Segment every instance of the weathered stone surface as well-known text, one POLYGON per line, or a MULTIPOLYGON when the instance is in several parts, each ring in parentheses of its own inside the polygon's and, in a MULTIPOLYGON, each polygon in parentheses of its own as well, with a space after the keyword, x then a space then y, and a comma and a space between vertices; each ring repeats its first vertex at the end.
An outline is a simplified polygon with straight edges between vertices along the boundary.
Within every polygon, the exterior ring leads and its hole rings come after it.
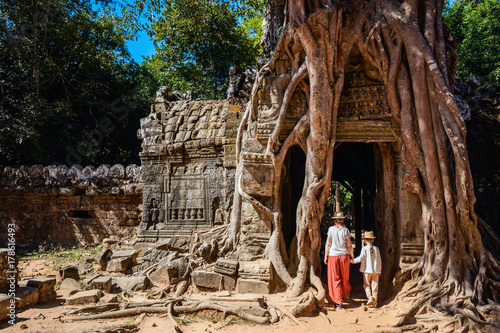
POLYGON ((122 277, 114 278, 113 280, 113 284, 118 288, 123 291, 128 290, 137 291, 141 291, 145 290, 149 288, 150 283, 149 279, 145 276, 140 276, 138 277, 122 277))
POLYGON ((66 280, 64 279, 70 278, 75 280, 79 280, 80 279, 78 267, 74 265, 68 265, 63 267, 58 271, 60 276, 61 280, 66 280))
POLYGON ((235 275, 238 271, 238 261, 234 259, 232 259, 218 258, 214 269, 215 272, 231 276, 235 275))
POLYGON ((72 293, 70 293, 70 295, 73 294, 79 290, 80 290, 80 284, 74 279, 70 278, 66 278, 61 284, 62 285, 58 288, 61 290, 75 291, 72 293))
POLYGON ((154 104, 148 117, 141 119, 141 128, 137 133, 142 142, 143 150, 141 154, 144 185, 143 207, 144 211, 143 219, 139 228, 138 243, 168 242, 166 246, 160 249, 183 252, 188 250, 186 239, 193 235, 193 230, 207 230, 213 226, 227 222, 234 185, 235 152, 234 148, 239 119, 245 103, 244 99, 233 98, 225 101, 182 101, 154 104), (194 161, 189 163, 184 163, 184 159, 194 161))
POLYGON ((4 294, 0 294, 0 321, 1 321, 8 318, 11 319, 15 319, 16 312, 15 301, 13 298, 11 302, 11 298, 8 295, 4 294))
POLYGON ((118 296, 115 294, 109 294, 105 295, 99 299, 99 303, 103 304, 110 303, 114 303, 118 302, 118 296))
POLYGON ((56 299, 57 295, 55 291, 56 277, 43 277, 41 278, 29 279, 26 285, 28 287, 36 288, 39 290, 39 294, 38 303, 42 304, 54 301, 56 299))
POLYGON ((242 294, 246 293, 263 294, 267 294, 270 292, 270 288, 269 283, 264 281, 247 279, 239 278, 237 281, 237 292, 242 294))
POLYGON ((112 283, 112 278, 110 277, 104 276, 95 279, 91 281, 92 282, 88 285, 87 289, 96 289, 100 290, 104 292, 109 292, 111 291, 112 283))
POLYGON ((126 258, 130 258, 132 262, 132 265, 136 265, 137 263, 137 259, 139 252, 140 251, 134 250, 118 250, 120 251, 115 251, 111 256, 111 260, 116 259, 126 258))
POLYGON ((235 276, 222 275, 222 284, 223 290, 227 290, 230 291, 235 290, 237 279, 235 276))
POLYGON ((110 247, 118 242, 117 240, 109 238, 105 238, 105 240, 104 238, 102 242, 103 246, 103 249, 109 249, 110 247))
POLYGON ((7 293, 11 288, 15 288, 18 279, 17 266, 17 259, 14 253, 7 248, 0 248, 0 293, 7 293))
POLYGON ((75 294, 66 299, 66 304, 69 305, 74 305, 92 303, 97 303, 99 300, 103 295, 101 291, 99 290, 88 290, 86 291, 82 291, 75 294))
POLYGON ((167 244, 167 249, 171 251, 175 251, 183 253, 187 251, 188 249, 188 242, 186 238, 172 237, 168 243, 167 244))
POLYGON ((121 257, 123 258, 112 259, 108 262, 107 266, 106 271, 111 272, 125 272, 132 268, 133 260, 132 262, 132 257, 121 257))
POLYGON ((102 270, 106 270, 107 265, 110 260, 113 253, 110 249, 108 249, 99 253, 94 256, 95 261, 100 265, 102 270))
POLYGON ((166 271, 170 284, 174 284, 178 282, 180 278, 182 278, 186 273, 188 266, 188 260, 185 258, 178 258, 180 259, 173 260, 169 262, 168 262, 161 267, 160 267, 164 273, 166 271))
POLYGON ((269 218, 262 212, 257 211, 253 205, 246 201, 242 203, 242 213, 241 228, 242 230, 240 238, 240 255, 239 259, 243 261, 253 261, 263 259, 264 250, 271 233, 269 218))
POLYGON ((271 274, 272 270, 270 260, 261 260, 259 261, 239 261, 239 276, 245 279, 256 279, 264 281, 271 281, 271 274))
POLYGON ((222 287, 222 275, 217 273, 203 271, 199 271, 201 270, 192 272, 192 279, 193 283, 198 287, 210 289, 215 290, 220 290, 222 287))
MULTIPOLYGON (((51 166, 23 166, 19 168, 7 167, 0 167, 0 203, 0 218, 2 230, 7 230, 7 221, 16 221, 16 247, 39 246, 41 240, 55 245, 98 244, 105 238, 115 235, 132 235, 135 227, 140 223, 142 200, 142 190, 140 166, 127 166, 129 172, 123 176, 117 170, 124 166, 103 166, 96 169, 92 167, 83 168, 76 165, 70 168, 51 166)), ((0 246, 8 244, 8 232, 1 232, 0 237, 0 246)))
POLYGON ((26 307, 33 306, 38 302, 39 296, 39 291, 37 288, 25 287, 17 287, 16 290, 15 295, 18 300, 16 300, 16 305, 17 309, 21 309, 26 307))

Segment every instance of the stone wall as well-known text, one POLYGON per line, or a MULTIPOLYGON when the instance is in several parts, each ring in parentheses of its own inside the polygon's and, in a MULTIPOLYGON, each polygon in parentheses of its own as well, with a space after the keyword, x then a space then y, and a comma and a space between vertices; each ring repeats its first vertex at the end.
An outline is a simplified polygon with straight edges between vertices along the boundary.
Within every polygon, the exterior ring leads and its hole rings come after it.
POLYGON ((158 97, 149 116, 141 120, 141 127, 138 133, 143 149, 140 155, 142 164, 143 194, 144 215, 139 229, 138 242, 153 243, 159 240, 167 240, 174 236, 189 236, 198 231, 207 230, 217 225, 225 223, 230 211, 234 189, 235 159, 235 143, 240 115, 246 100, 237 98, 218 101, 169 101, 158 97))
POLYGON ((0 293, 7 293, 11 287, 13 283, 15 288, 18 279, 17 268, 17 260, 16 256, 11 253, 14 251, 11 251, 7 248, 0 248, 0 293))
POLYGON ((15 224, 15 239, 17 248, 37 247, 44 244, 62 245, 85 244, 97 244, 107 237, 132 235, 141 218, 142 210, 142 198, 141 167, 134 165, 126 167, 119 165, 102 165, 97 168, 90 166, 84 168, 78 165, 73 166, 69 169, 65 166, 36 166, 0 167, 0 247, 7 245, 7 224, 15 224))

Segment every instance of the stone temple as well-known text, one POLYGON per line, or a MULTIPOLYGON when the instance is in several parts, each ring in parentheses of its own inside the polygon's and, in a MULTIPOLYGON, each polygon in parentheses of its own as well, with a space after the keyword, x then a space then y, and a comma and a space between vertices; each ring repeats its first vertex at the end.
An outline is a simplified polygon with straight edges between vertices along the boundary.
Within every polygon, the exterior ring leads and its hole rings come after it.
MULTIPOLYGON (((236 146, 238 128, 245 109, 246 99, 235 97, 220 101, 208 101, 170 100, 160 92, 149 116, 143 119, 138 135, 141 140, 143 214, 138 233, 138 242, 144 245, 179 237, 188 240, 211 229, 228 223, 232 209, 237 161, 236 146)), ((420 205, 417 197, 404 188, 400 156, 399 129, 391 115, 383 82, 377 70, 364 61, 356 48, 350 55, 345 86, 341 96, 337 128, 335 157, 332 179, 344 184, 354 193, 354 212, 356 244, 360 249, 362 230, 384 228, 383 192, 394 191, 393 195, 399 204, 395 215, 398 233, 396 243, 401 247, 387 250, 387 255, 398 256, 402 266, 415 262, 422 255, 424 241, 420 205), (391 160, 393 173, 384 176, 384 164, 391 160)), ((259 96, 258 111, 250 131, 253 136, 242 139, 241 150, 244 169, 241 184, 246 193, 269 205, 278 198, 272 198, 273 175, 271 163, 265 153, 267 141, 276 124, 284 90, 291 78, 289 57, 282 53, 276 63, 277 75, 265 77, 259 96)), ((259 279, 266 282, 266 289, 273 291, 271 264, 263 254, 272 231, 272 222, 243 198, 241 205, 241 226, 238 251, 232 256, 238 260, 240 277, 259 279), (260 268, 245 271, 247 266, 260 268)), ((283 221, 283 233, 287 253, 291 255, 295 237, 297 203, 301 196, 304 179, 305 155, 300 147, 294 146, 286 158, 287 173, 283 180, 281 193, 283 221)), ((279 137, 284 140, 307 109, 305 94, 298 88, 294 94, 279 137)))
MULTIPOLYGON (((39 246, 45 243, 64 245, 100 243, 106 237, 136 237, 136 247, 141 250, 168 243, 167 248, 184 252, 193 250, 192 245, 214 230, 221 230, 229 224, 232 216, 237 214, 240 224, 237 249, 224 258, 211 257, 209 261, 216 261, 215 271, 229 278, 224 284, 227 289, 273 292, 279 288, 279 281, 265 252, 273 230, 273 222, 247 199, 252 198, 268 207, 280 199, 282 219, 282 251, 292 272, 296 246, 297 208, 303 191, 306 157, 299 144, 290 148, 285 159, 280 191, 277 196, 272 193, 276 180, 272 162, 266 152, 267 142, 276 126, 284 96, 284 89, 292 79, 290 58, 282 50, 276 54, 276 72, 263 77, 258 91, 255 112, 247 123, 245 134, 240 128, 255 78, 255 72, 238 73, 233 67, 230 72, 230 86, 227 99, 216 101, 192 101, 188 95, 161 88, 148 116, 141 120, 138 136, 142 143, 141 166, 102 165, 95 168, 91 166, 42 166, 0 167, 0 226, 16 223, 18 248, 39 246), (238 164, 242 168, 239 184, 249 198, 242 198, 239 205, 234 204, 238 164)), ((424 251, 424 235, 420 200, 405 188, 404 179, 405 172, 401 160, 401 132, 389 109, 386 91, 381 74, 362 57, 355 46, 349 57, 337 120, 332 180, 340 182, 353 194, 353 211, 347 212, 352 218, 356 249, 361 248, 361 230, 374 230, 380 237, 390 223, 395 232, 390 241, 380 242, 383 262, 390 260, 402 268, 417 261, 424 251)), ((307 95, 300 89, 295 89, 279 135, 280 143, 286 138, 307 109, 307 95)), ((489 216, 489 224, 498 234, 498 225, 494 225, 499 207, 488 203, 498 190, 480 180, 479 202, 477 206, 483 216, 489 216)), ((498 92, 491 92, 478 106, 493 100, 498 101, 498 92)), ((204 244, 198 250, 213 253, 215 244, 204 244)), ((271 21, 266 28, 275 30, 284 23, 271 21)), ((463 102, 463 118, 471 117, 467 103, 463 102)), ((7 244, 6 235, 0 234, 0 247, 7 244)), ((273 52, 268 46, 262 58, 273 52)))

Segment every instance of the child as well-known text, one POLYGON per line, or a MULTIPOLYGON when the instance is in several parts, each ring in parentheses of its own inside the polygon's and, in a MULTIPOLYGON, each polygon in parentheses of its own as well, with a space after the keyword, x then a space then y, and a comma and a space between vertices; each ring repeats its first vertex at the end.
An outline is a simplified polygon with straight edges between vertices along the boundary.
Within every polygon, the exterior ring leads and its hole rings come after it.
POLYGON ((381 258, 379 249, 372 244, 375 238, 372 231, 365 231, 364 236, 364 240, 366 244, 362 249, 359 258, 351 259, 351 263, 361 263, 360 271, 363 273, 363 285, 369 301, 365 305, 377 308, 378 290, 378 283, 381 272, 382 266, 381 258))

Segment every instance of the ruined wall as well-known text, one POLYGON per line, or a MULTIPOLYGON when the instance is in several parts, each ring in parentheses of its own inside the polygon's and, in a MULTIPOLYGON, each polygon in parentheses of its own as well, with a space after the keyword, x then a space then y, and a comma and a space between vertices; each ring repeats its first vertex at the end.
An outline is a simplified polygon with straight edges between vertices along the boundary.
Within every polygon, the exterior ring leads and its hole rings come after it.
POLYGON ((174 236, 190 236, 194 233, 210 229, 215 226, 225 223, 230 213, 234 188, 235 160, 235 142, 239 119, 246 100, 235 98, 219 101, 171 101, 159 95, 148 117, 141 120, 141 127, 138 133, 143 149, 140 155, 142 164, 143 194, 144 212, 139 230, 138 243, 151 243, 161 240, 167 240, 174 236))
POLYGON ((141 168, 135 165, 125 167, 121 165, 101 165, 96 169, 92 166, 83 167, 76 165, 68 169, 66 166, 44 166, 36 165, 17 168, 7 167, 0 168, 0 246, 7 245, 7 225, 13 223, 16 227, 15 239, 17 248, 30 247, 37 247, 42 244, 66 245, 79 244, 95 244, 112 235, 132 235, 136 226, 141 222, 142 202, 141 168))

